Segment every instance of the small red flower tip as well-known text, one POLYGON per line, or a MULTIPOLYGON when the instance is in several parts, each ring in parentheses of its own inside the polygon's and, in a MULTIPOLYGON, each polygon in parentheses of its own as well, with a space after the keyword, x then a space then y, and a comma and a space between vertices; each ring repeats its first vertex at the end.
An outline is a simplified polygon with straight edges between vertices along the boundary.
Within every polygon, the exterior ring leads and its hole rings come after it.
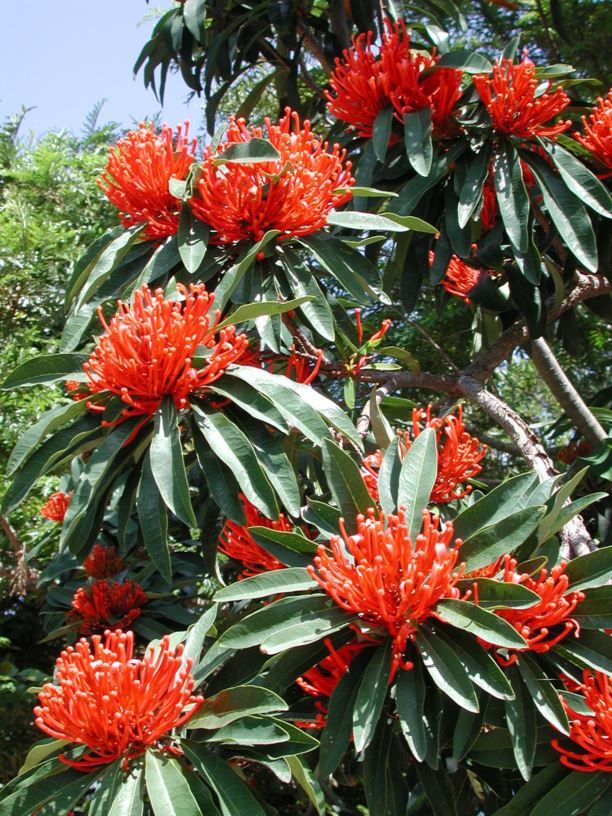
POLYGON ((90 394, 87 384, 72 380, 66 380, 64 384, 67 394, 72 400, 78 401, 89 398, 90 394))
POLYGON ((169 192, 170 178, 185 179, 193 162, 197 141, 188 139, 189 123, 185 122, 184 129, 178 126, 175 138, 170 127, 164 126, 160 134, 155 133, 151 124, 141 124, 139 130, 131 131, 110 150, 106 167, 98 179, 98 184, 110 201, 119 209, 122 223, 127 228, 141 224, 147 224, 144 236, 149 239, 160 239, 178 232, 178 217, 180 210, 180 201, 169 192))
POLYGON ((192 694, 195 682, 190 672, 192 660, 183 658, 183 644, 171 650, 169 636, 164 636, 156 649, 149 648, 141 660, 133 656, 134 637, 132 632, 106 632, 103 638, 94 634, 91 645, 85 638, 65 649, 57 659, 54 682, 45 684, 38 696, 40 704, 34 710, 36 725, 49 736, 86 746, 89 750, 76 761, 60 754, 60 761, 86 773, 122 758, 124 763, 143 754, 150 747, 164 747, 162 741, 171 741, 170 731, 183 726, 203 703, 203 698, 192 694))
POLYGON ((96 544, 88 555, 83 564, 83 568, 88 577, 96 579, 102 579, 111 578, 120 573, 125 567, 125 563, 123 559, 117 552, 116 548, 113 546, 106 547, 100 544, 96 544))
MULTIPOLYGON (((91 393, 105 392, 119 396, 128 407, 123 410, 122 419, 140 415, 146 417, 153 415, 166 395, 171 395, 178 409, 187 407, 190 394, 201 390, 222 376, 228 365, 238 361, 249 345, 245 334, 237 335, 234 325, 215 331, 220 317, 220 310, 211 311, 214 303, 214 294, 208 293, 203 284, 190 284, 189 289, 178 283, 177 288, 184 300, 166 300, 160 288, 152 294, 146 285, 135 292, 132 306, 119 301, 117 312, 108 325, 100 309, 99 318, 105 330, 84 368, 89 380, 91 393), (199 345, 212 351, 201 368, 195 369, 190 363, 199 345)), ((104 411, 104 405, 91 405, 92 410, 104 411)))
POLYGON ((610 89, 606 97, 600 97, 588 118, 583 116, 582 119, 584 134, 575 131, 573 135, 584 147, 591 151, 594 158, 612 172, 612 89, 610 89))
MULTIPOLYGON (((441 504, 460 499, 471 492, 472 486, 463 484, 482 470, 480 463, 486 454, 488 448, 466 431, 463 422, 463 409, 461 405, 457 408, 457 415, 450 414, 441 419, 431 417, 431 404, 426 409, 418 408, 413 409, 411 429, 398 433, 399 443, 399 454, 402 460, 420 432, 426 428, 435 428, 438 454, 438 471, 431 497, 432 503, 441 504)), ((381 450, 377 451, 364 459, 362 474, 370 495, 378 501, 378 474, 382 464, 383 454, 381 450)))
POLYGON ((39 511, 42 516, 48 520, 62 524, 73 492, 65 493, 60 491, 52 494, 44 506, 39 511))
POLYGON ((474 85, 489 113, 494 128, 504 133, 528 140, 537 136, 553 138, 571 126, 571 121, 563 121, 546 126, 548 122, 564 110, 571 100, 560 87, 550 94, 552 82, 548 81, 546 91, 536 94, 540 82, 535 75, 535 65, 526 59, 517 65, 508 59, 503 59, 493 67, 492 75, 475 75, 473 79, 474 85))
POLYGON ((284 117, 275 125, 266 117, 264 127, 247 127, 244 120, 231 117, 226 140, 214 152, 207 148, 195 194, 190 203, 194 215, 212 227, 211 243, 224 244, 240 241, 259 241, 268 230, 280 230, 279 240, 308 235, 323 229, 330 211, 351 199, 351 192, 333 193, 336 189, 349 187, 355 183, 350 171, 351 163, 345 161, 346 151, 335 145, 331 149, 312 133, 308 119, 301 124, 298 115, 287 108, 284 117), (248 142, 253 138, 267 138, 280 154, 279 160, 254 164, 229 163, 218 165, 216 161, 230 145, 248 142))
POLYGON ((413 666, 405 661, 405 648, 422 622, 433 615, 433 607, 442 598, 458 598, 460 593, 456 585, 462 574, 462 569, 455 570, 461 544, 459 538, 453 543, 453 524, 447 521, 440 530, 439 518, 424 510, 421 533, 412 542, 405 520, 404 511, 387 516, 387 526, 383 514, 377 519, 372 509, 367 516, 357 516, 357 532, 349 537, 341 520, 341 535, 330 538, 329 548, 319 544, 313 566, 306 567, 313 578, 339 607, 360 617, 366 624, 386 630, 393 639, 393 663, 391 678, 399 667, 408 669, 413 666))
POLYGON ((603 672, 587 670, 583 671, 583 685, 579 690, 583 693, 585 702, 591 710, 590 714, 579 713, 573 710, 570 703, 562 697, 563 704, 570 721, 570 731, 569 738, 573 743, 571 749, 556 739, 550 744, 561 754, 560 760, 562 764, 574 770, 586 772, 612 772, 612 678, 603 672))
POLYGON ((102 632, 108 629, 125 629, 141 614, 141 607, 147 603, 147 596, 138 583, 129 579, 119 582, 113 582, 106 579, 93 581, 90 586, 78 588, 73 598, 70 611, 67 616, 67 620, 80 626, 80 634, 85 635, 102 632))

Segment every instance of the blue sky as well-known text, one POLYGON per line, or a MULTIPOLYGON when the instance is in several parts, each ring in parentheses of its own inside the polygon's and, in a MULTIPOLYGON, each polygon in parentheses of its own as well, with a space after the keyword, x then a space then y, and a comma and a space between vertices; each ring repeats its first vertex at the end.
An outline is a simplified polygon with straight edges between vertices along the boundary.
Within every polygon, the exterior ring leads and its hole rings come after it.
MULTIPOLYGON (((3 0, 0 47, 0 121, 20 110, 21 106, 37 106, 27 116, 22 134, 32 129, 39 135, 47 131, 66 128, 79 134, 86 116, 99 99, 108 99, 101 113, 101 122, 113 120, 127 126, 161 109, 151 90, 145 90, 141 74, 133 78, 132 67, 154 24, 153 20, 142 21, 155 0, 148 6, 144 0, 3 0)), ((202 117, 200 100, 196 99, 186 108, 187 93, 180 77, 170 76, 168 82, 162 120, 174 125, 190 117, 196 131, 202 117)), ((158 5, 170 7, 170 0, 160 0, 158 5)))

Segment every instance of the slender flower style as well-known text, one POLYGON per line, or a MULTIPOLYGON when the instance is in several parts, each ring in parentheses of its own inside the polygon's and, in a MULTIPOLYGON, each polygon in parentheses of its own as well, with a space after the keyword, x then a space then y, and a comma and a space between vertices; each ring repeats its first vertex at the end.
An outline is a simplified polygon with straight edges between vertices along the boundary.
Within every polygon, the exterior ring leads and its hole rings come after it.
POLYGON ((105 546, 96 543, 82 565, 87 576, 98 580, 112 578, 121 572, 125 567, 125 563, 122 557, 118 553, 114 546, 105 546))
POLYGON ((98 184, 110 201, 119 209, 122 223, 127 228, 141 224, 148 224, 143 235, 149 239, 159 239, 177 233, 180 201, 169 192, 169 181, 173 176, 181 181, 185 179, 194 160, 196 140, 188 140, 189 123, 185 122, 184 129, 178 126, 175 138, 170 127, 164 126, 160 134, 155 133, 151 124, 141 124, 138 131, 131 131, 110 150, 106 167, 98 179, 98 184))
POLYGON ((572 125, 569 120, 547 125, 550 120, 557 116, 566 108, 570 101, 566 93, 560 88, 550 93, 552 82, 548 81, 545 92, 537 94, 539 81, 535 75, 535 65, 525 58, 517 65, 509 59, 503 59, 493 66, 492 76, 486 75, 475 75, 473 79, 474 85, 489 113, 494 128, 504 133, 524 139, 543 137, 555 138, 558 134, 568 129, 572 125))
MULTIPOLYGON (((516 572, 517 561, 509 555, 505 555, 501 566, 503 573, 499 580, 510 583, 519 584, 536 593, 542 599, 531 607, 522 609, 510 608, 496 609, 496 614, 508 621, 527 642, 527 650, 544 654, 573 631, 578 635, 579 625, 570 615, 585 596, 580 590, 569 591, 569 580, 565 572, 567 566, 565 562, 555 566, 549 571, 544 567, 536 578, 516 572)), ((509 659, 500 661, 508 664, 516 661, 519 650, 513 650, 509 659)), ((474 600, 478 604, 477 589, 475 585, 474 600)))
POLYGON ((576 131, 573 135, 578 141, 591 152, 594 158, 612 172, 612 88, 605 98, 600 97, 588 118, 582 117, 584 135, 576 131))
POLYGON ((584 695, 585 703, 593 712, 589 714, 575 712, 567 700, 561 697, 570 721, 570 730, 569 739, 574 743, 573 748, 582 750, 574 750, 561 744, 557 738, 550 743, 561 755, 560 760, 563 765, 572 769, 585 772, 602 771, 612 773, 612 677, 602 672, 586 669, 583 673, 583 683, 579 690, 584 695))
POLYGON ((259 511, 243 494, 239 495, 245 516, 245 524, 241 525, 227 518, 220 535, 218 548, 221 552, 233 559, 243 562, 244 568, 239 577, 241 579, 273 570, 281 569, 286 566, 255 542, 247 528, 253 526, 262 526, 274 530, 285 532, 291 532, 293 528, 286 518, 282 513, 276 520, 270 520, 259 511))
POLYGON ((149 649, 141 660, 134 656, 134 637, 132 632, 106 632, 104 638, 94 635, 91 644, 85 639, 63 651, 56 662, 54 682, 45 684, 39 695, 40 705, 34 709, 36 725, 49 736, 86 746, 89 750, 76 760, 60 755, 60 761, 86 773, 121 758, 125 767, 129 760, 142 755, 150 747, 162 748, 171 743, 171 731, 184 725, 203 703, 203 698, 192 694, 195 682, 190 673, 192 660, 183 658, 183 643, 171 650, 169 636, 163 637, 156 649, 149 649))
MULTIPOLYGON (((478 474, 482 468, 480 464, 488 449, 465 430, 463 423, 463 408, 459 404, 456 415, 450 414, 441 419, 431 417, 431 404, 426 408, 413 408, 411 429, 398 433, 400 457, 403 459, 417 436, 426 428, 433 428, 436 433, 438 456, 438 471, 431 497, 433 503, 441 504, 460 499, 471 492, 472 487, 463 483, 478 474)), ((380 449, 364 459, 362 474, 370 495, 378 501, 378 475, 384 455, 380 449)))
POLYGON ((349 187, 355 182, 350 172, 351 162, 345 162, 346 152, 335 144, 329 152, 327 143, 321 141, 311 130, 309 120, 300 123, 298 114, 288 109, 276 125, 266 118, 264 127, 247 127, 244 119, 230 118, 226 141, 214 151, 207 147, 195 195, 190 202, 193 214, 212 227, 211 243, 224 244, 240 241, 258 242, 268 230, 280 230, 279 240, 308 235, 324 228, 330 211, 351 199, 350 191, 335 193, 337 189, 349 187), (227 147, 248 142, 254 138, 267 138, 279 153, 279 160, 254 164, 218 163, 227 147))
MULTIPOLYGON (((166 300, 162 290, 158 289, 152 294, 146 285, 135 292, 132 306, 119 301, 116 314, 107 325, 101 310, 98 315, 105 330, 84 368, 89 380, 91 393, 107 392, 119 396, 128 407, 122 410, 122 418, 139 415, 146 417, 153 415, 166 395, 171 395, 178 410, 187 407, 190 395, 201 390, 222 376, 228 365, 237 362, 248 346, 246 334, 237 335, 234 325, 215 331, 221 315, 219 310, 212 311, 215 295, 208 292, 203 284, 190 284, 189 289, 178 283, 177 287, 184 300, 166 300), (198 346, 211 351, 201 368, 193 367, 192 360, 198 346)), ((103 411, 104 405, 92 405, 92 410, 103 411)))
MULTIPOLYGON (((330 91, 326 93, 330 112, 338 118, 346 122, 363 138, 371 138, 376 117, 385 108, 392 107, 396 119, 402 124, 406 114, 430 107, 434 133, 438 138, 451 135, 457 130, 451 114, 461 94, 460 88, 462 75, 461 71, 435 67, 439 59, 435 54, 410 50, 410 39, 403 21, 392 23, 387 19, 378 55, 374 53, 372 31, 354 38, 352 47, 344 51, 342 60, 336 59, 336 67, 330 79, 330 91)), ((391 142, 397 141, 397 136, 392 133, 391 142)))
POLYGON ((141 613, 141 607, 147 603, 147 596, 138 583, 126 578, 123 582, 113 582, 106 579, 93 581, 90 586, 78 588, 73 598, 70 611, 66 617, 69 622, 79 624, 80 634, 85 635, 102 632, 108 629, 124 629, 130 626, 141 613))
POLYGON ((295 346, 292 346, 290 355, 286 358, 286 367, 284 373, 285 376, 302 384, 311 384, 317 377, 324 357, 324 353, 322 349, 317 349, 317 354, 316 358, 299 354, 295 346))
POLYGON ((40 510, 40 514, 49 521, 53 521, 59 523, 63 523, 64 518, 72 495, 72 493, 65 493, 60 491, 52 494, 44 506, 40 510))
POLYGON ((408 531, 403 510, 385 519, 383 514, 377 519, 372 508, 367 517, 357 516, 357 534, 348 536, 342 519, 340 523, 341 535, 330 538, 329 549, 319 544, 313 566, 306 567, 311 576, 342 609, 359 616, 363 623, 386 630, 393 639, 393 660, 392 677, 398 667, 409 669, 413 666, 404 657, 407 644, 423 621, 435 614, 432 609, 441 598, 458 598, 460 594, 455 584, 462 576, 462 568, 456 569, 461 539, 453 543, 453 524, 447 521, 440 530, 439 518, 424 510, 422 529, 413 542, 408 531))

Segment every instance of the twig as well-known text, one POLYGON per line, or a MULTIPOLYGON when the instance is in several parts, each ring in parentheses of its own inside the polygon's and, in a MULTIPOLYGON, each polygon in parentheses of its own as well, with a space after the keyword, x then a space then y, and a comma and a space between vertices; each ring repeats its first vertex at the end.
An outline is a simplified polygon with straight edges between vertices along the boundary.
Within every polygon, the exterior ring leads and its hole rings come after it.
POLYGON ((456 372, 460 370, 459 368, 437 342, 424 328, 417 323, 411 320, 407 320, 408 324, 419 331, 432 346, 448 364, 450 368, 456 372))

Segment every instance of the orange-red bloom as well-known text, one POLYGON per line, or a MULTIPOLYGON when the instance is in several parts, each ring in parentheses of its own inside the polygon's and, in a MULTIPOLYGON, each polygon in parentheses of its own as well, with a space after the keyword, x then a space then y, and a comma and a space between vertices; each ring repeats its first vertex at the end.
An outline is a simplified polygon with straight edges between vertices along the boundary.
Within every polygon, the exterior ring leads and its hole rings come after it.
POLYGON ((113 582, 103 579, 93 582, 90 586, 78 588, 74 596, 67 618, 69 622, 79 624, 81 635, 89 635, 111 629, 124 629, 130 626, 141 613, 141 608, 149 599, 138 583, 128 579, 121 582, 113 582))
POLYGON ((245 525, 240 525, 228 518, 220 534, 219 543, 219 550, 226 555, 243 563, 244 569, 240 575, 241 579, 268 571, 281 569, 286 566, 255 542, 247 528, 253 526, 262 526, 274 530, 285 532, 292 532, 292 527, 283 513, 275 520, 270 520, 265 516, 241 494, 240 498, 245 516, 245 525))
POLYGON ((49 521, 53 521, 59 523, 63 522, 72 494, 59 491, 52 494, 44 506, 40 510, 40 514, 49 521))
POLYGON ((185 123, 184 131, 179 125, 175 139, 170 127, 164 126, 160 135, 155 133, 152 125, 141 124, 139 130, 131 131, 110 150, 106 167, 98 180, 98 184, 108 198, 120 211, 120 218, 125 228, 146 223, 145 238, 158 239, 177 233, 180 201, 169 192, 169 182, 172 177, 181 180, 185 179, 194 160, 196 141, 188 139, 189 123, 185 123))
MULTIPOLYGON (((515 608, 497 609, 496 614, 508 621, 527 642, 529 650, 542 653, 547 651, 562 640, 574 630, 578 635, 579 624, 570 616, 578 604, 585 598, 584 593, 580 591, 569 591, 569 579, 565 574, 566 563, 555 566, 549 571, 544 567, 536 578, 516 572, 517 561, 507 554, 502 562, 503 572, 500 580, 521 585, 536 593, 542 599, 532 607, 520 609, 515 608)), ((510 657, 510 662, 515 662, 517 649, 510 657)), ((477 587, 473 598, 477 604, 477 587)))
POLYGON ((333 193, 337 188, 349 188, 354 182, 350 162, 344 162, 346 152, 335 144, 330 152, 327 144, 316 137, 307 119, 301 126, 298 115, 288 109, 277 125, 265 118, 265 131, 260 127, 247 128, 245 120, 230 118, 226 141, 214 151, 207 147, 195 194, 190 203, 193 213, 215 230, 210 243, 224 244, 239 241, 259 241, 268 230, 276 229, 282 231, 279 240, 308 235, 324 228, 330 211, 351 199, 351 192, 333 193), (279 160, 254 164, 216 163, 228 147, 265 136, 280 154, 279 160))
MULTIPOLYGON (((450 135, 457 129, 452 117, 452 112, 460 96, 461 71, 435 67, 439 59, 436 55, 411 50, 409 38, 403 20, 393 24, 387 19, 378 56, 374 52, 372 44, 373 32, 364 33, 353 39, 353 47, 344 51, 342 60, 336 59, 336 67, 330 79, 331 92, 326 93, 331 113, 355 128, 361 137, 371 138, 376 117, 384 108, 392 106, 396 120, 403 123, 405 114, 430 107, 435 136, 443 137, 450 135)), ((392 142, 398 138, 392 135, 392 142)))
MULTIPOLYGON (((105 330, 84 368, 89 378, 91 393, 106 392, 119 396, 128 407, 123 410, 123 418, 137 415, 150 416, 157 410, 164 396, 171 395, 178 409, 187 407, 189 396, 221 377, 228 365, 238 360, 249 345, 245 334, 237 335, 233 325, 216 331, 220 316, 220 310, 211 311, 214 303, 214 294, 208 293, 203 284, 190 284, 189 289, 178 283, 178 289, 184 300, 166 300, 160 288, 153 295, 146 285, 135 292, 132 306, 119 301, 116 314, 107 325, 101 310, 99 316, 105 330), (192 367, 192 359, 199 346, 211 351, 201 368, 192 367)), ((101 405, 91 406, 93 410, 105 410, 101 405)))
POLYGON ((201 705, 204 698, 192 694, 195 682, 190 673, 192 659, 183 660, 183 644, 171 650, 169 635, 163 638, 156 649, 149 649, 142 660, 133 656, 134 640, 132 632, 106 632, 104 640, 97 635, 92 638, 93 646, 85 639, 63 651, 56 662, 55 683, 46 683, 39 695, 40 705, 34 709, 36 725, 51 737, 87 746, 88 750, 80 759, 73 760, 61 755, 60 759, 66 764, 86 772, 121 758, 124 762, 142 755, 150 746, 163 747, 171 738, 169 732, 184 725, 201 705))
POLYGON ((535 65, 526 59, 516 65, 509 59, 503 59, 493 67, 492 75, 477 75, 473 77, 474 84, 489 113, 494 128, 504 133, 526 139, 537 136, 554 138, 570 126, 571 121, 563 121, 546 126, 548 122, 564 110, 571 100, 560 87, 550 94, 552 82, 548 81, 546 91, 536 94, 540 82, 535 75, 535 65))
POLYGON ((341 519, 341 536, 333 536, 329 543, 330 554, 325 546, 319 545, 313 566, 306 567, 312 577, 341 608, 360 617, 368 625, 385 629, 393 639, 393 672, 399 667, 412 669, 412 664, 406 662, 404 655, 407 643, 413 636, 422 622, 433 615, 433 607, 442 598, 458 598, 460 593, 456 586, 463 570, 455 571, 461 542, 458 538, 453 545, 453 524, 447 521, 440 530, 439 518, 424 510, 422 531, 413 542, 407 528, 403 511, 387 517, 387 527, 383 514, 377 520, 373 509, 366 516, 357 516, 357 534, 349 536, 341 519))
POLYGON ((576 131, 573 136, 585 147, 592 152, 595 159, 612 171, 612 88, 605 98, 598 98, 596 105, 588 118, 582 117, 584 136, 576 131))
POLYGON ((562 764, 575 770, 586 772, 602 771, 612 773, 612 678, 603 672, 587 670, 583 671, 583 684, 580 690, 584 695, 585 702, 592 712, 589 714, 579 713, 573 710, 570 703, 562 697, 564 706, 570 720, 570 731, 569 738, 581 751, 572 750, 564 746, 556 739, 552 741, 552 745, 561 755, 560 760, 562 764))
MULTIPOLYGON (((456 416, 451 414, 441 419, 431 417, 431 404, 426 408, 413 408, 411 429, 398 433, 400 457, 403 459, 417 436, 426 428, 434 428, 436 433, 438 456, 438 471, 431 497, 433 503, 446 503, 463 497, 472 491, 472 486, 463 484, 482 470, 480 463, 486 454, 487 448, 465 430, 463 423, 463 407, 459 405, 456 416)), ((382 464, 383 454, 381 449, 363 459, 363 476, 368 490, 374 499, 378 501, 378 473, 382 464)))
POLYGON ((497 220, 499 209, 493 180, 489 176, 484 184, 482 191, 482 206, 480 214, 480 222, 484 231, 489 231, 494 227, 497 220))
POLYGON ((88 577, 100 580, 101 579, 112 578, 123 570, 125 566, 124 560, 117 552, 115 546, 104 546, 100 544, 96 544, 88 555, 83 564, 83 568, 88 577))
POLYGON ((462 298, 465 303, 469 304, 471 301, 468 295, 481 280, 489 274, 486 270, 478 269, 468 264, 456 255, 452 255, 446 270, 445 276, 441 282, 442 287, 450 294, 462 298))

